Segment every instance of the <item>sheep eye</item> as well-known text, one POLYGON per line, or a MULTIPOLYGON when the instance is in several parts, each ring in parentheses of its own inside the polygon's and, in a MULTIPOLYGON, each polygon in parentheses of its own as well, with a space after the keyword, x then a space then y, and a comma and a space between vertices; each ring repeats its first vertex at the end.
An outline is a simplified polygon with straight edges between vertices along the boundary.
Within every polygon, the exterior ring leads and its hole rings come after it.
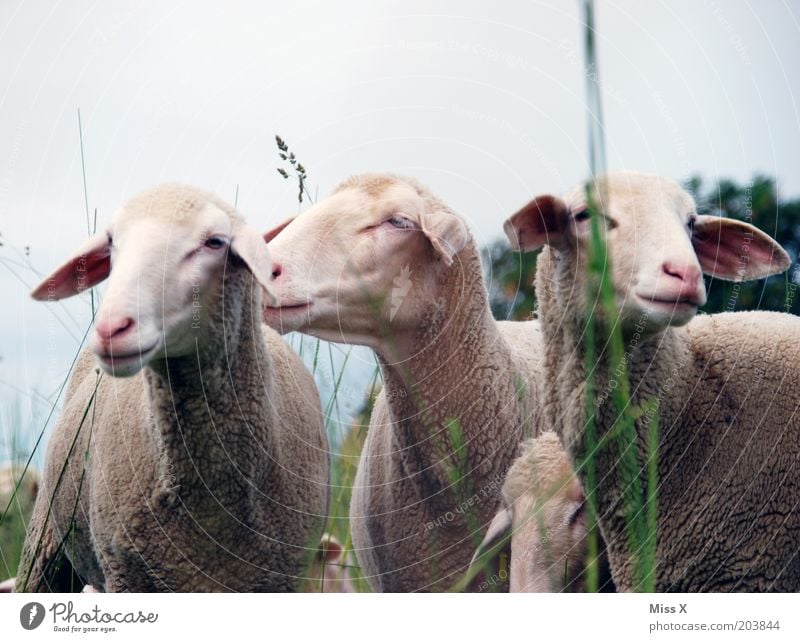
POLYGON ((401 229, 414 229, 413 223, 408 219, 399 215, 395 215, 390 218, 387 222, 396 228, 401 229))
POLYGON ((687 225, 689 230, 692 231, 694 230, 696 219, 694 218, 690 218, 688 221, 687 225))
POLYGON ((586 209, 578 211, 574 215, 574 220, 577 222, 587 221, 590 218, 589 211, 586 209))
POLYGON ((569 516, 567 523, 570 527, 576 524, 579 519, 584 513, 586 508, 585 501, 577 505, 573 511, 569 516))
POLYGON ((217 236, 211 236, 205 241, 204 246, 210 249, 215 250, 222 249, 225 245, 225 240, 217 236))

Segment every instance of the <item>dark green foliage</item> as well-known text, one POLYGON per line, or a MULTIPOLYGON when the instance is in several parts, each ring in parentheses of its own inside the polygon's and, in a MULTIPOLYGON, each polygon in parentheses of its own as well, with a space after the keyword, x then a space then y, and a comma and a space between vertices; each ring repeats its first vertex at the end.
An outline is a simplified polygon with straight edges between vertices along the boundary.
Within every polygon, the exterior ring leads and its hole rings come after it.
POLYGON ((796 290, 796 282, 799 276, 797 260, 800 249, 800 199, 780 201, 774 179, 756 175, 749 184, 740 185, 728 180, 721 180, 716 187, 704 191, 701 179, 693 178, 686 186, 696 199, 699 213, 725 216, 751 223, 773 237, 789 252, 793 262, 792 266, 786 274, 777 275, 764 280, 738 284, 707 278, 708 300, 703 312, 715 312, 756 309, 782 311, 800 314, 800 306, 796 290))
POLYGON ((483 264, 488 268, 487 280, 489 288, 490 305, 494 317, 499 320, 526 320, 534 317, 535 299, 533 287, 536 263, 539 252, 523 253, 512 252, 506 240, 498 240, 482 249, 483 264))
MULTIPOLYGON (((13 490, 11 495, 0 494, 0 580, 14 576, 19 562, 25 536, 26 526, 31 515, 36 492, 31 490, 37 482, 31 479, 34 475, 29 473, 24 481, 19 483, 20 492, 13 490)), ((14 467, 14 483, 18 482, 24 468, 23 463, 14 467)))

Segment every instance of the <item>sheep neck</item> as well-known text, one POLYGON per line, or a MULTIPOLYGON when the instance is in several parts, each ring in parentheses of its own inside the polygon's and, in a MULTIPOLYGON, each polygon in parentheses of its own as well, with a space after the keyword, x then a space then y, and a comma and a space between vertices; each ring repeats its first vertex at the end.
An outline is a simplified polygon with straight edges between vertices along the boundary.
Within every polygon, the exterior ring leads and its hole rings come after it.
MULTIPOLYGON (((583 297, 575 284, 585 283, 585 278, 574 273, 574 261, 561 259, 546 248, 538 260, 536 285, 545 346, 545 377, 544 412, 547 422, 560 436, 574 462, 580 462, 587 451, 586 434, 586 371, 584 337, 586 320, 582 312, 583 297)), ((637 340, 635 335, 626 337, 626 363, 633 407, 654 399, 661 401, 670 398, 689 399, 694 378, 690 342, 686 337, 687 329, 669 327, 659 334, 637 340)), ((595 459, 598 483, 596 497, 600 528, 612 559, 629 561, 629 556, 623 497, 624 486, 619 469, 620 448, 613 441, 608 447, 598 450, 595 459)), ((598 355, 594 372, 595 399, 594 414, 597 439, 609 434, 618 417, 612 395, 620 377, 611 371, 610 355, 605 352, 598 355)), ((673 437, 673 431, 680 430, 681 420, 669 403, 659 404, 659 476, 664 462, 671 459, 670 444, 681 442, 673 437)), ((647 428, 653 415, 645 415, 636 422, 636 453, 641 466, 647 459, 647 428)), ((620 564, 614 570, 614 580, 619 590, 632 589, 633 578, 630 564, 620 564)), ((579 475, 586 482, 586 468, 580 468, 579 475)))
MULTIPOLYGON (((454 471, 468 472, 472 488, 465 494, 470 495, 489 485, 495 491, 500 487, 502 476, 513 460, 515 449, 501 447, 521 441, 524 410, 521 403, 494 403, 494 399, 517 399, 518 375, 511 366, 511 353, 491 314, 479 256, 473 245, 461 253, 439 281, 439 295, 409 338, 398 343, 393 350, 378 351, 388 408, 394 424, 393 438, 396 452, 407 475, 423 480, 417 487, 426 501, 442 500, 448 509, 453 507, 453 496, 449 495, 454 471), (465 448, 457 452, 456 431, 465 448)), ((495 509, 493 500, 480 513, 483 518, 495 509)), ((485 493, 494 500, 497 492, 485 493)))
POLYGON ((256 480, 271 471, 262 470, 258 453, 276 455, 269 425, 265 425, 262 415, 270 409, 250 397, 255 378, 262 399, 269 399, 272 368, 260 328, 260 288, 246 269, 234 269, 226 274, 219 305, 210 310, 206 321, 211 329, 206 343, 194 355, 168 359, 151 364, 145 371, 160 463, 159 477, 168 502, 178 498, 195 516, 214 515, 225 510, 245 521, 253 505, 256 480))

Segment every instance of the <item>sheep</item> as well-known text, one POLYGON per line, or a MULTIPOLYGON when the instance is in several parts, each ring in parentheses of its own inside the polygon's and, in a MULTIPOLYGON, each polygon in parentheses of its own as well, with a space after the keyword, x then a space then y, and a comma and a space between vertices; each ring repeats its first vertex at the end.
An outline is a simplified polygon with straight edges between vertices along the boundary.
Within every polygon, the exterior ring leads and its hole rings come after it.
POLYGON ((350 517, 355 554, 367 579, 374 590, 396 592, 448 589, 456 585, 499 504, 499 490, 525 433, 538 434, 536 355, 543 351, 537 322, 496 322, 491 315, 479 253, 465 222, 416 180, 388 174, 366 174, 348 178, 326 199, 266 235, 276 268, 272 278, 279 302, 265 305, 264 321, 283 332, 297 330, 328 340, 365 345, 375 350, 385 385, 374 406, 353 489, 350 517))
MULTIPOLYGON (((0 563, 6 569, 12 570, 17 562, 15 554, 23 540, 25 532, 38 492, 40 481, 40 475, 33 467, 15 462, 0 463, 0 563)), ((14 584, 14 577, 0 582, 0 593, 12 592, 14 584)))
MULTIPOLYGON (((508 471, 502 490, 503 506, 494 518, 485 538, 473 557, 473 565, 482 572, 483 590, 493 589, 500 581, 508 580, 510 592, 584 592, 587 588, 585 571, 588 560, 588 518, 583 490, 555 433, 548 431, 523 443, 522 453, 508 471), (510 559, 510 568, 496 568, 492 574, 481 568, 484 555, 496 545, 502 546, 500 558, 510 559)), ((614 591, 602 540, 598 539, 598 588, 603 591, 614 591)))
MULTIPOLYGON (((600 214, 597 223, 607 242, 615 304, 622 335, 633 406, 644 410, 635 422, 635 451, 639 467, 647 465, 647 436, 655 412, 645 402, 658 403, 657 490, 645 486, 646 498, 654 491, 657 498, 655 587, 659 591, 800 591, 800 415, 800 320, 788 314, 768 312, 732 312, 695 316, 707 298, 702 274, 733 281, 754 280, 782 272, 791 264, 788 255, 772 238, 747 223, 714 216, 697 216, 694 200, 671 179, 634 172, 614 172, 590 184, 600 214)), ((544 247, 537 264, 536 291, 545 342, 543 407, 547 422, 558 435, 574 464, 587 456, 584 331, 595 294, 588 292, 586 266, 591 222, 582 185, 561 198, 550 195, 537 197, 508 220, 504 227, 513 247, 524 252, 544 247)), ((628 551, 624 476, 619 465, 619 447, 611 446, 596 451, 598 523, 607 547, 614 582, 621 591, 641 589, 648 578, 638 558, 628 551)), ((598 347, 600 357, 594 370, 596 439, 605 441, 618 415, 608 395, 622 381, 618 372, 609 372, 609 354, 598 347)), ((585 486, 587 469, 578 470, 585 486)))
POLYGON ((352 593, 356 592, 355 586, 351 577, 350 569, 353 565, 349 555, 345 552, 345 548, 334 535, 326 532, 322 537, 318 548, 307 573, 307 578, 303 585, 302 592, 337 593, 352 593))
POLYGON ((12 495, 18 501, 32 504, 37 496, 40 482, 40 474, 32 467, 17 463, 6 462, 0 466, 0 501, 4 510, 12 495))
POLYGON ((212 194, 190 186, 169 183, 141 193, 116 212, 107 230, 94 236, 31 293, 36 300, 56 300, 76 294, 108 278, 88 346, 78 358, 67 390, 63 412, 49 443, 42 487, 28 532, 16 590, 80 590, 85 583, 101 591, 291 591, 316 549, 327 514, 329 462, 318 394, 311 375, 279 335, 261 323, 262 288, 269 299, 271 263, 264 241, 238 212, 212 194))

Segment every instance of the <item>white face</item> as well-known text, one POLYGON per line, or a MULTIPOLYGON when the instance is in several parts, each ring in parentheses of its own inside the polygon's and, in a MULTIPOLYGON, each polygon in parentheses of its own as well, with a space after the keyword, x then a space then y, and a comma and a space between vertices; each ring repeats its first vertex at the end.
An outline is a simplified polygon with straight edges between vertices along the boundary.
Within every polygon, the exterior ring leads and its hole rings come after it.
POLYGON ((232 231, 231 218, 217 207, 210 204, 192 219, 165 223, 160 217, 123 209, 116 214, 109 228, 111 271, 97 314, 89 345, 104 370, 117 376, 131 376, 154 359, 182 356, 194 353, 197 341, 203 342, 210 307, 216 299, 221 282, 232 231))
POLYGON ((511 562, 509 579, 511 592, 553 592, 565 590, 575 591, 581 588, 577 583, 585 563, 587 552, 587 534, 585 510, 579 482, 573 477, 565 488, 553 489, 543 493, 539 505, 531 493, 526 493, 516 500, 511 508, 512 516, 511 562))
MULTIPOLYGON (((692 230, 697 214, 692 199, 672 181, 648 177, 646 181, 620 179, 608 187, 601 220, 611 259, 611 274, 623 325, 627 330, 644 324, 652 329, 686 324, 706 301, 706 292, 700 264, 692 244, 692 230)), ((567 201, 570 206, 572 218, 571 229, 581 250, 580 254, 585 257, 591 237, 590 223, 586 211, 586 200, 583 191, 575 191, 567 201)))
POLYGON ((430 287, 435 270, 432 249, 420 225, 425 203, 412 186, 404 183, 387 181, 378 193, 368 193, 360 187, 345 188, 322 201, 299 216, 268 243, 274 266, 273 285, 278 300, 275 306, 265 307, 264 321, 281 332, 300 330, 327 340, 376 346, 381 338, 401 331, 413 323, 419 289, 430 287), (413 290, 401 307, 393 309, 392 296, 399 282, 413 272, 413 290))
MULTIPOLYGON (((763 278, 786 270, 791 264, 790 257, 776 241, 754 226, 734 219, 697 214, 693 199, 674 180, 637 172, 614 172, 600 178, 596 194, 598 209, 603 213, 598 222, 607 242, 611 266, 611 279, 624 330, 632 331, 654 334, 667 327, 686 324, 707 300, 702 274, 730 281, 745 281, 763 278)), ((587 214, 585 188, 581 185, 563 199, 550 195, 542 195, 532 200, 505 222, 504 229, 514 250, 529 251, 548 245, 557 260, 558 280, 563 285, 564 278, 571 278, 575 287, 568 295, 574 312, 589 313, 589 306, 597 305, 597 293, 589 293, 586 286, 587 260, 591 239, 591 223, 587 214)))

